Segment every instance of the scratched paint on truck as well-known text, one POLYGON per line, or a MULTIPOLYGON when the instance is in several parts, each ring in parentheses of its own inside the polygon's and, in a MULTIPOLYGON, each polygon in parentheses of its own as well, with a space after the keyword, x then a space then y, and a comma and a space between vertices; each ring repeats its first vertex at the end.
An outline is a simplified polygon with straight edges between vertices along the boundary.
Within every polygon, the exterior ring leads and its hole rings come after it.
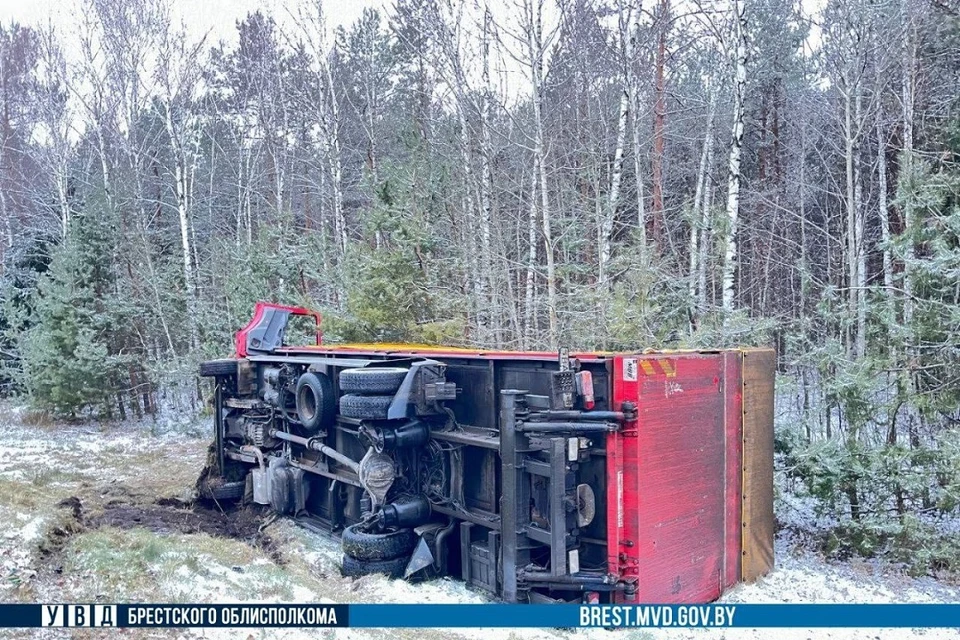
POLYGON ((662 356, 627 356, 615 358, 614 402, 636 401, 639 415, 634 431, 628 429, 608 440, 621 464, 623 479, 622 526, 615 532, 610 551, 625 574, 638 576, 638 601, 646 603, 686 603, 710 601, 718 597, 732 572, 725 558, 730 537, 728 527, 731 506, 728 485, 731 479, 729 455, 739 455, 727 449, 727 412, 733 413, 724 397, 725 366, 722 354, 677 354, 664 365, 662 356), (623 373, 637 371, 630 381, 623 373))

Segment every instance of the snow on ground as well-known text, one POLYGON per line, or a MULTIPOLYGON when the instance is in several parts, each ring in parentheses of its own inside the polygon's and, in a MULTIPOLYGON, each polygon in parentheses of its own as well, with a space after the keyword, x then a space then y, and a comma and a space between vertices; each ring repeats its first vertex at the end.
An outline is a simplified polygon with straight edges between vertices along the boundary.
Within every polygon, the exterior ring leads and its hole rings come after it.
MULTIPOLYGON (((728 604, 792 604, 807 603, 830 604, 870 603, 960 603, 960 588, 942 583, 930 578, 912 578, 880 563, 831 563, 798 548, 790 540, 778 539, 776 547, 777 568, 755 584, 737 586, 726 593, 718 602, 728 604)), ((671 640, 701 639, 748 640, 828 638, 835 640, 887 638, 960 638, 960 630, 926 629, 834 629, 632 630, 609 631, 600 629, 560 630, 508 630, 507 629, 450 630, 459 635, 490 640, 513 638, 532 640, 551 638, 575 640, 637 640, 644 638, 671 640)), ((469 589, 461 582, 447 579, 416 585, 380 577, 366 577, 349 602, 415 603, 479 603, 488 601, 484 595, 469 589)), ((335 541, 306 532, 304 536, 312 539, 311 561, 332 566, 339 561, 339 549, 335 541)))
MULTIPOLYGON (((157 533, 140 529, 100 529, 67 533, 60 557, 42 551, 63 524, 64 510, 55 505, 66 497, 80 495, 86 508, 114 500, 151 504, 161 497, 189 497, 194 477, 204 463, 207 442, 202 430, 146 421, 105 428, 97 424, 26 426, 22 411, 0 407, 0 517, 6 526, 0 536, 0 601, 73 601, 96 598, 105 601, 251 602, 484 603, 488 597, 450 578, 417 585, 373 575, 353 580, 339 576, 340 550, 336 540, 304 530, 288 520, 278 520, 266 528, 286 562, 278 566, 268 552, 241 541, 191 532, 181 534, 157 533)), ((721 598, 721 603, 960 603, 960 588, 929 578, 912 578, 881 562, 829 562, 803 549, 803 538, 783 536, 776 543, 777 569, 757 583, 735 587, 721 598)), ((490 640, 576 640, 705 639, 746 640, 828 638, 835 640, 887 638, 960 638, 958 629, 913 630, 839 629, 710 630, 496 629, 440 630, 248 630, 239 636, 281 640, 304 638, 336 639, 393 637, 430 640, 454 636, 490 640)), ((233 638, 238 634, 230 630, 181 630, 166 637, 233 638)), ((803 512, 807 505, 780 501, 777 505, 803 512)), ((54 632, 37 632, 36 637, 68 637, 54 632)), ((22 633, 0 633, 0 637, 22 637, 22 633)))

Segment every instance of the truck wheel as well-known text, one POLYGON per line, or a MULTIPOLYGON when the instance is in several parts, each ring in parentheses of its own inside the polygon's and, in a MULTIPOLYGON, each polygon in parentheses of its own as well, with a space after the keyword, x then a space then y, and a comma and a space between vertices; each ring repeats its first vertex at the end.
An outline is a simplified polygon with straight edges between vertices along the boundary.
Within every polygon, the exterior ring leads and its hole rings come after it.
POLYGON ((233 359, 218 359, 202 362, 199 364, 199 375, 202 377, 213 377, 231 375, 237 375, 237 360, 233 359))
POLYGON ((243 481, 217 483, 216 480, 211 478, 200 485, 198 490, 200 497, 209 500, 214 500, 220 502, 226 502, 238 500, 243 497, 245 490, 245 482, 243 481))
POLYGON ((304 428, 310 431, 315 431, 332 423, 335 416, 335 397, 332 382, 327 375, 308 372, 299 377, 296 387, 296 408, 299 419, 304 428))
POLYGON ((272 475, 269 485, 270 487, 270 503, 275 512, 280 515, 288 515, 292 510, 292 501, 290 476, 288 469, 277 469, 272 475))
POLYGON ((344 555, 342 565, 342 575, 346 577, 357 577, 367 575, 380 574, 384 574, 392 578, 401 578, 409 561, 409 556, 403 556, 388 560, 360 560, 348 555, 344 555))
POLYGON ((348 394, 340 397, 340 414, 346 417, 360 419, 386 419, 389 407, 393 400, 393 396, 364 396, 348 394))
POLYGON ((341 391, 345 393, 374 394, 379 395, 392 395, 397 391, 408 373, 408 369, 395 367, 384 367, 380 368, 355 368, 343 370, 339 376, 339 386, 341 391))
POLYGON ((367 561, 392 559, 402 556, 407 557, 414 547, 417 540, 416 535, 411 528, 402 528, 382 533, 368 533, 361 530, 357 523, 345 528, 341 536, 341 544, 344 554, 359 560, 367 561))

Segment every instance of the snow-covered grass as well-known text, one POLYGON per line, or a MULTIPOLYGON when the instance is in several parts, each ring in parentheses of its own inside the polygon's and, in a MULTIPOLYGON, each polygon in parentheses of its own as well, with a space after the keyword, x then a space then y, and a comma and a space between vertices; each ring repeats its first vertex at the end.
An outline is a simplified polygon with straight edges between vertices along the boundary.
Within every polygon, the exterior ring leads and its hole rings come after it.
MULTIPOLYGON (((160 497, 189 498, 195 477, 205 462, 207 439, 203 430, 164 428, 142 422, 119 425, 24 425, 22 412, 0 408, 0 516, 6 527, 0 538, 0 599, 7 601, 160 601, 227 602, 250 601, 305 602, 483 603, 488 597, 450 578, 416 585, 375 575, 352 580, 339 575, 340 552, 337 540, 302 529, 287 519, 276 520, 264 530, 274 543, 270 550, 238 540, 197 532, 156 532, 144 528, 78 527, 69 510, 56 504, 69 496, 79 496, 85 510, 96 510, 111 502, 151 505, 160 497), (278 550, 283 563, 274 561, 278 550)), ((960 602, 960 588, 928 578, 913 578, 880 561, 830 562, 809 551, 809 543, 792 526, 777 540, 777 568, 755 584, 737 586, 722 597, 724 603, 837 603, 960 602)), ((388 634, 380 630, 243 630, 242 637, 271 639, 322 638, 334 639, 395 637, 422 640, 462 637, 490 640, 570 640, 722 638, 726 639, 807 638, 960 638, 959 630, 656 630, 463 629, 457 630, 402 630, 388 634)), ((799 523, 814 517, 809 502, 782 495, 777 508, 793 510, 777 516, 799 523)), ((168 637, 234 638, 238 634, 230 630, 184 630, 168 633, 168 637)), ((149 635, 131 632, 132 637, 156 637, 164 635, 153 629, 149 635)), ((56 632, 35 633, 36 637, 68 637, 56 632)), ((0 637, 23 637, 22 632, 5 632, 0 637)))

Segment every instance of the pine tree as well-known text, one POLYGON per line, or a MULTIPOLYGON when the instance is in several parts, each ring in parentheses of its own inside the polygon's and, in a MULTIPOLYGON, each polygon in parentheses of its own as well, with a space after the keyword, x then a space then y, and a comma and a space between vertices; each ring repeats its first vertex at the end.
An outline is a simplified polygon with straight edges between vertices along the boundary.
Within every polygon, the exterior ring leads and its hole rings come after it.
POLYGON ((120 368, 125 359, 108 348, 119 321, 111 305, 110 242, 106 227, 93 215, 78 215, 65 241, 55 253, 48 270, 39 281, 34 308, 35 324, 22 335, 23 383, 32 401, 38 406, 62 415, 74 416, 88 407, 110 412, 110 402, 117 390, 120 368))

